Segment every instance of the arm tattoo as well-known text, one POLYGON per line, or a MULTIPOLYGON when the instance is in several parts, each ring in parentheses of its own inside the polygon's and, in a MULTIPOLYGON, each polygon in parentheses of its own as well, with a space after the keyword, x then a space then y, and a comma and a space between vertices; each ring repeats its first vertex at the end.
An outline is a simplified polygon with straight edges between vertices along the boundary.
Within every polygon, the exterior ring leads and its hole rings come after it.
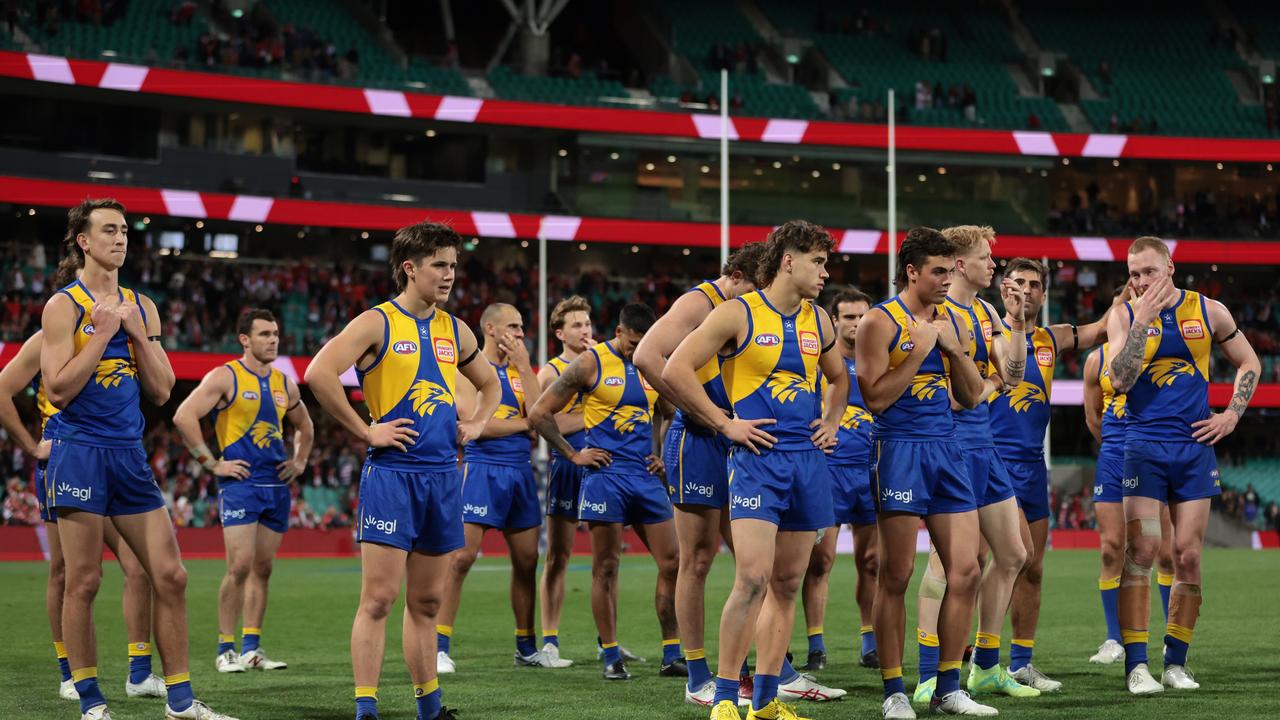
POLYGON ((1233 397, 1228 409, 1234 411, 1239 415, 1243 415, 1256 389, 1256 382, 1257 378, 1256 374, 1253 370, 1249 370, 1242 375, 1238 382, 1238 388, 1233 397))
POLYGON ((1111 365, 1111 374, 1114 382, 1119 388, 1130 389, 1136 380, 1145 351, 1146 339, 1146 328, 1135 325, 1130 328, 1124 347, 1113 359, 1111 365))
POLYGON ((1004 374, 1006 378, 1022 378, 1025 374, 1026 359, 1019 360, 1015 360, 1011 358, 1006 358, 1004 365, 1004 374))

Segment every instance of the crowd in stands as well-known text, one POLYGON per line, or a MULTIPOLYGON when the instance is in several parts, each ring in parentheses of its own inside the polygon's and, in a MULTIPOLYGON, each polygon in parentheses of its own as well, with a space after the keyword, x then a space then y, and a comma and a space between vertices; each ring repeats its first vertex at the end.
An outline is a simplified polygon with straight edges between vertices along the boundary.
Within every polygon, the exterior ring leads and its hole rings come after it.
POLYGON ((1273 194, 1230 194, 1207 189, 1186 193, 1178 200, 1157 201, 1150 187, 1142 186, 1122 205, 1105 197, 1096 182, 1090 181, 1084 189, 1070 192, 1064 205, 1057 204, 1050 209, 1049 226, 1051 232, 1068 235, 1108 236, 1149 234, 1174 237, 1239 238, 1280 238, 1280 196, 1273 194))
MULTIPOLYGON (((222 0, 213 0, 209 13, 229 34, 206 32, 201 34, 194 48, 177 47, 174 61, 181 64, 192 63, 207 67, 221 66, 225 68, 244 67, 285 71, 311 81, 354 78, 359 72, 359 54, 355 48, 340 49, 327 39, 319 37, 310 27, 279 21, 264 2, 255 2, 248 11, 239 15, 233 14, 222 0)), ((195 8, 187 9, 195 3, 183 2, 176 7, 170 20, 175 24, 190 23, 195 8)))

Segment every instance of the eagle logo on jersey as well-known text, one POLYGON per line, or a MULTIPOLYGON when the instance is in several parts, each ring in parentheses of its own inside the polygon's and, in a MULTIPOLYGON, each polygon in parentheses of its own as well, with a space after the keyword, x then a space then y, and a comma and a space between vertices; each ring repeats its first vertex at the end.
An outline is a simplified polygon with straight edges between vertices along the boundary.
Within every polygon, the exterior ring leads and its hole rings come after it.
POLYGON ((873 421, 871 414, 864 409, 854 405, 849 405, 846 408, 840 424, 841 428, 852 430, 859 428, 864 423, 869 423, 873 421))
POLYGON ((779 402, 786 403, 793 401, 800 392, 810 393, 811 389, 805 378, 793 372, 787 371, 779 371, 769 378, 768 385, 772 397, 779 402))
POLYGON ((414 383, 410 394, 413 410, 421 416, 426 415, 432 415, 439 405, 454 405, 454 399, 451 393, 445 388, 438 384, 425 380, 419 380, 414 383))
POLYGON ((1127 399, 1127 395, 1118 395, 1113 397, 1108 408, 1114 417, 1118 419, 1124 418, 1126 414, 1127 399))
POLYGON ((95 373, 95 381, 105 388, 113 388, 118 386, 125 377, 136 377, 136 369, 130 360, 123 359, 100 360, 95 373))
POLYGON ((613 415, 613 420, 614 428, 620 433, 626 434, 634 432, 639 424, 647 424, 651 422, 649 411, 633 406, 624 406, 618 408, 613 415))
POLYGON ((1159 387, 1167 387, 1174 383, 1180 375, 1195 375, 1195 367, 1187 361, 1179 358, 1161 358, 1152 362, 1147 371, 1152 382, 1159 387))
POLYGON ((941 374, 921 374, 914 376, 910 391, 912 396, 919 400, 924 401, 931 400, 938 391, 946 391, 945 377, 941 374))
POLYGON ((282 435, 278 427, 271 423, 264 421, 255 422, 250 431, 252 444, 257 447, 263 449, 267 448, 273 440, 282 440, 282 435))
POLYGON ((494 417, 498 419, 512 419, 520 417, 520 413, 519 409, 511 406, 510 405, 500 404, 494 414, 494 417))
POLYGON ((1010 407, 1017 412, 1028 412, 1034 403, 1045 404, 1045 395, 1043 390, 1034 384, 1024 381, 1008 392, 1010 407))

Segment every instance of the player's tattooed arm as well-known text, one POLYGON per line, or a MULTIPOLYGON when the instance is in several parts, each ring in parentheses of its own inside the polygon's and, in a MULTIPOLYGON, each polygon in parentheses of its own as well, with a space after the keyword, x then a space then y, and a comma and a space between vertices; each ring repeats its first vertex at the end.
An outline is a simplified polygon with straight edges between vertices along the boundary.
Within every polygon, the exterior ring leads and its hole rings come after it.
POLYGON ((1193 423, 1193 438, 1199 442, 1212 445, 1233 432, 1254 394, 1261 369, 1257 356, 1244 334, 1236 332, 1237 325, 1227 309, 1217 301, 1205 299, 1209 322, 1215 330, 1214 337, 1222 339, 1220 346, 1227 360, 1237 368, 1233 397, 1226 411, 1211 414, 1209 418, 1193 423))
POLYGON ((1146 340, 1146 327, 1134 324, 1127 331, 1125 335, 1125 342, 1118 352, 1114 353, 1110 361, 1110 373, 1113 384, 1117 392, 1127 392, 1133 385, 1137 378, 1143 362, 1146 340))
POLYGON ((579 393, 589 391, 596 382, 599 372, 598 361, 594 353, 588 352, 578 356, 540 396, 537 401, 529 410, 529 424, 556 450, 563 456, 576 464, 596 468, 607 466, 611 458, 607 452, 596 448, 588 448, 577 452, 568 442, 558 427, 555 416, 557 411, 562 408, 579 393))
POLYGON ((1107 314, 1107 337, 1110 348, 1110 355, 1107 361, 1112 384, 1117 393, 1126 393, 1136 381, 1144 363, 1148 327, 1159 317, 1160 312, 1175 301, 1179 292, 1174 286, 1170 278, 1166 277, 1153 282, 1125 308, 1120 304, 1115 305, 1115 311, 1107 314))
MULTIPOLYGON (((558 427, 563 435, 567 435, 584 430, 585 426, 582 413, 580 409, 574 412, 558 412, 555 417, 558 427)), ((554 365, 549 362, 539 370, 537 377, 542 392, 546 391, 555 381, 559 376, 559 372, 554 365)), ((526 403, 526 407, 532 407, 534 403, 526 403)))

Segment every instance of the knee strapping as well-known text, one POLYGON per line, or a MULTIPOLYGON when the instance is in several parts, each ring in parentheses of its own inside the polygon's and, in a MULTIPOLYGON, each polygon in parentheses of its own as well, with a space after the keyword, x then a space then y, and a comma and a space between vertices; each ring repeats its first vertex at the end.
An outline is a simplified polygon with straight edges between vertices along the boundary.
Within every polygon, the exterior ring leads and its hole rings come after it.
POLYGON ((1176 583, 1170 592, 1168 617, 1170 625, 1178 625, 1189 629, 1194 628, 1203 599, 1200 586, 1196 584, 1182 583, 1176 583))
POLYGON ((1158 539, 1162 537, 1160 521, 1155 517, 1143 517, 1129 520, 1127 524, 1128 530, 1128 536, 1131 538, 1136 536, 1153 537, 1158 539))
POLYGON ((920 596, 926 598, 941 600, 944 598, 947 586, 946 580, 933 577, 927 570, 922 579, 920 589, 920 596))

